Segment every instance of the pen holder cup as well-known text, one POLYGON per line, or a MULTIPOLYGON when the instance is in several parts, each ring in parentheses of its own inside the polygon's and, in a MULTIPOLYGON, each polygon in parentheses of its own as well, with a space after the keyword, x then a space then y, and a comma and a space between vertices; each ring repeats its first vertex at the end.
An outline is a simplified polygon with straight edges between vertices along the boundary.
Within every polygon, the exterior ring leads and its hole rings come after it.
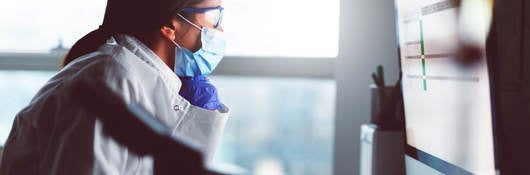
POLYGON ((393 86, 377 87, 376 85, 372 84, 371 86, 370 84, 371 96, 371 117, 370 122, 379 125, 384 122, 386 121, 383 121, 392 117, 394 116, 380 116, 379 114, 381 110, 385 104, 389 99, 394 88, 393 86))

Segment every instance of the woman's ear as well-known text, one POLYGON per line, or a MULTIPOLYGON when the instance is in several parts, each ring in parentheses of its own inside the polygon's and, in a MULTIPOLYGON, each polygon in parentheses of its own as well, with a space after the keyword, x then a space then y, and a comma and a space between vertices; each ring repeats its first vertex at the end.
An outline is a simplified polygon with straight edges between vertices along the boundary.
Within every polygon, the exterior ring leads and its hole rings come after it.
POLYGON ((162 35, 171 40, 174 41, 177 39, 176 37, 181 35, 184 34, 179 31, 183 31, 181 21, 177 18, 176 17, 172 19, 171 22, 161 28, 161 31, 162 35))
POLYGON ((175 39, 175 32, 176 32, 175 28, 173 24, 169 24, 167 25, 166 25, 162 27, 161 27, 160 31, 163 36, 172 41, 176 40, 175 39))

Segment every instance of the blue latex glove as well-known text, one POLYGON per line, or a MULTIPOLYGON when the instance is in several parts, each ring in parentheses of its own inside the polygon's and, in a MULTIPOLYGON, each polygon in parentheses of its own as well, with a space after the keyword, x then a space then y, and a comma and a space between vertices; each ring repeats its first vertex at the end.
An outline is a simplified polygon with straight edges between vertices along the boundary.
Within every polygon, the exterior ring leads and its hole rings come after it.
POLYGON ((210 83, 209 79, 204 75, 193 77, 180 77, 182 84, 179 94, 186 99, 192 104, 209 110, 217 110, 222 108, 223 106, 218 97, 217 90, 214 85, 210 83))

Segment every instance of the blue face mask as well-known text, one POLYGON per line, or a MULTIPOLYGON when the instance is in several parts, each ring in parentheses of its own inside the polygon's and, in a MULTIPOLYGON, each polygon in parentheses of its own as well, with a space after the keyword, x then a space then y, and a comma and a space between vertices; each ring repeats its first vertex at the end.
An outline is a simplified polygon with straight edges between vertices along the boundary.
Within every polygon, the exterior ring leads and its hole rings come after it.
POLYGON ((193 77, 201 75, 208 75, 212 73, 215 68, 223 58, 226 46, 226 38, 223 32, 217 30, 204 27, 201 29, 201 28, 182 17, 186 21, 191 24, 195 27, 201 30, 201 36, 202 47, 198 51, 194 53, 187 49, 179 45, 175 42, 176 46, 175 51, 175 65, 174 70, 177 75, 183 77, 193 77))

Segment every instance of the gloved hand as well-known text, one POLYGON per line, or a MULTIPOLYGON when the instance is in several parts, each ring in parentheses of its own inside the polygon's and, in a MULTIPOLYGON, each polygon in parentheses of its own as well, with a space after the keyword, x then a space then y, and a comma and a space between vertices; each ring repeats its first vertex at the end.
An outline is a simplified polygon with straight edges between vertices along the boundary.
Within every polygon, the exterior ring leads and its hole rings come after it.
POLYGON ((222 104, 219 99, 216 87, 210 83, 209 79, 204 75, 193 77, 180 77, 182 84, 179 94, 186 99, 192 104, 209 110, 217 110, 222 108, 222 104))

